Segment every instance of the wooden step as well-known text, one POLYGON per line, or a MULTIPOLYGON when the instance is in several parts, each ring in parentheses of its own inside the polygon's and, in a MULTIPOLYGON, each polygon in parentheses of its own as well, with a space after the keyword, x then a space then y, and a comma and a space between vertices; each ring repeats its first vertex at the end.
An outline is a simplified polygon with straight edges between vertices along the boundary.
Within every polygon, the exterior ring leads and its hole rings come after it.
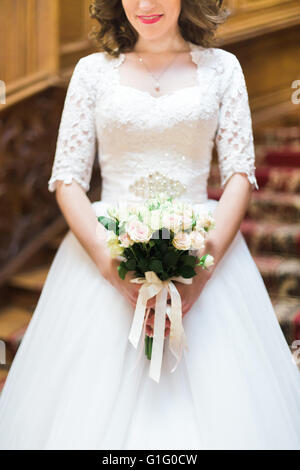
POLYGON ((268 165, 277 166, 287 166, 300 167, 300 151, 292 149, 288 147, 285 149, 276 149, 267 151, 264 160, 268 165))
POLYGON ((296 257, 287 257, 275 255, 254 255, 253 258, 262 276, 267 289, 270 295, 275 296, 298 296, 300 292, 300 260, 296 257))
MULTIPOLYGON (((291 167, 276 167, 266 165, 257 167, 255 173, 258 185, 260 190, 266 189, 278 192, 300 193, 300 160, 299 163, 299 168, 291 167)), ((212 164, 208 184, 209 186, 216 189, 220 186, 220 177, 218 164, 212 164)))
POLYGON ((280 324, 281 328, 290 347, 291 347, 294 340, 300 340, 300 297, 286 296, 281 296, 277 297, 270 297, 278 320, 280 324))
POLYGON ((0 367, 0 394, 4 386, 9 370, 8 368, 0 367))
POLYGON ((243 235, 252 254, 266 253, 279 254, 290 256, 300 256, 300 224, 284 224, 277 222, 270 222, 261 220, 257 221, 246 217, 242 222, 240 228, 243 235))
POLYGON ((6 343, 7 351, 11 351, 14 355, 22 339, 29 323, 32 317, 32 312, 19 307, 13 306, 7 306, 0 310, 0 339, 6 343))
MULTIPOLYGON (((300 219, 300 194, 296 194, 272 191, 268 190, 261 190, 257 191, 253 191, 251 195, 251 199, 247 210, 246 217, 253 219, 294 224, 299 223, 300 219)), ((219 200, 222 194, 223 190, 219 188, 208 187, 208 198, 219 200)))
POLYGON ((53 250, 56 251, 59 247, 63 240, 66 234, 66 232, 53 238, 48 241, 47 246, 48 247, 53 250))
POLYGON ((41 291, 45 282, 48 272, 50 268, 50 265, 44 265, 18 273, 12 276, 8 281, 10 285, 20 288, 32 291, 41 291))
POLYGON ((299 223, 300 219, 300 195, 296 194, 290 194, 282 192, 277 192, 265 190, 253 192, 247 213, 248 217, 259 220, 290 223, 293 224, 299 223))

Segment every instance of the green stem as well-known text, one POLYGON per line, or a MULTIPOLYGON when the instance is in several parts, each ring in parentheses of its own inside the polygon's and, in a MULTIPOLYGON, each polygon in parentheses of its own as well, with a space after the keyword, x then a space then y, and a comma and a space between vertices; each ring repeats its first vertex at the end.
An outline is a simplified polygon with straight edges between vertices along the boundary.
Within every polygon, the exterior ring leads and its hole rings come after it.
POLYGON ((148 339, 149 339, 148 335, 145 335, 145 354, 148 359, 148 354, 149 346, 148 348, 149 343, 148 339))
POLYGON ((136 255, 132 246, 129 247, 133 254, 133 255, 137 262, 138 264, 139 261, 136 255))
POLYGON ((149 336, 149 360, 151 360, 152 354, 152 353, 153 337, 150 338, 149 336))

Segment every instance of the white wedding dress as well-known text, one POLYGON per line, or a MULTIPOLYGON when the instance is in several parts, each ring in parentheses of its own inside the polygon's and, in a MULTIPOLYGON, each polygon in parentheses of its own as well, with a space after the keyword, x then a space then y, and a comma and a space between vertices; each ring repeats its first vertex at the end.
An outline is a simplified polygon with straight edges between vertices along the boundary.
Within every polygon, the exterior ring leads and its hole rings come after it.
MULTIPOLYGON (((261 276, 239 231, 196 302, 183 320, 188 346, 175 372, 170 373, 176 359, 165 346, 160 384, 149 378, 149 362, 143 354, 135 369, 138 352, 128 340, 134 309, 102 275, 73 233, 69 231, 64 238, 53 261, 36 309, 10 370, 0 401, 0 449, 300 449, 300 374, 281 330, 261 276)), ((155 171, 166 186, 185 189, 179 197, 214 210, 218 202, 207 197, 207 184, 214 140, 217 146, 222 187, 234 172, 244 173, 257 190, 251 116, 243 71, 235 55, 219 48, 206 48, 189 43, 192 61, 195 65, 195 84, 158 97, 135 87, 122 84, 120 74, 125 55, 113 59, 104 52, 89 54, 77 63, 69 86, 62 117, 49 189, 54 192, 57 180, 77 181, 86 192, 89 188, 92 168, 97 149, 103 182, 101 200, 91 204, 96 215, 104 214, 109 203, 128 200, 137 202, 146 194, 151 175, 155 171)))

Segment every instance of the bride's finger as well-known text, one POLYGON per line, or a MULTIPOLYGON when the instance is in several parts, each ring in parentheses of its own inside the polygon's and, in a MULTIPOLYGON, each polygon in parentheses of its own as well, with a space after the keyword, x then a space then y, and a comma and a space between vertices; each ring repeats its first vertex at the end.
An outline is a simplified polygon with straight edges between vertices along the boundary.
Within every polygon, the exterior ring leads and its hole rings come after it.
POLYGON ((147 325, 146 328, 146 333, 149 337, 153 337, 153 328, 149 325, 147 325))

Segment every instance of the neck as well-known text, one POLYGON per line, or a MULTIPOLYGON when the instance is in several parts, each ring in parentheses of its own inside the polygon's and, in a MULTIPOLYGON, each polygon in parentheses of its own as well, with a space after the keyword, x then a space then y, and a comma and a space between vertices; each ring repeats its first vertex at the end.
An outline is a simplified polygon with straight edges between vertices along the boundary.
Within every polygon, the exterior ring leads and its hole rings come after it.
POLYGON ((159 53, 182 52, 189 50, 187 43, 180 34, 177 33, 173 35, 168 34, 165 38, 161 37, 157 39, 149 40, 139 36, 134 48, 134 51, 138 53, 159 53))

